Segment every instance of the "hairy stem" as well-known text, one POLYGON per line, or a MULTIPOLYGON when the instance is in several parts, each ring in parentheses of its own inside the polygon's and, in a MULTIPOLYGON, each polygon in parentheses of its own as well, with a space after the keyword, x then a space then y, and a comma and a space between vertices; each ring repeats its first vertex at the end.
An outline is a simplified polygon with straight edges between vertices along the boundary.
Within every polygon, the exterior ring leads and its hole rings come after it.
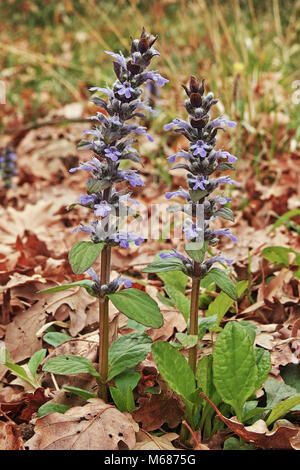
MULTIPOLYGON (((192 280, 191 306, 190 311, 190 326, 188 334, 193 335, 198 335, 198 323, 199 301, 199 295, 200 281, 199 270, 200 264, 196 262, 194 264, 194 276, 192 280)), ((197 355, 197 345, 189 350, 189 364, 195 374, 196 373, 197 355)))
MULTIPOLYGON (((108 359, 109 337, 109 299, 101 297, 99 299, 99 372, 101 376, 98 380, 98 396, 106 402, 108 398, 107 393, 107 387, 106 383, 108 372, 108 359)), ((111 246, 105 246, 102 251, 101 256, 100 279, 101 286, 109 282, 110 274, 111 246)))

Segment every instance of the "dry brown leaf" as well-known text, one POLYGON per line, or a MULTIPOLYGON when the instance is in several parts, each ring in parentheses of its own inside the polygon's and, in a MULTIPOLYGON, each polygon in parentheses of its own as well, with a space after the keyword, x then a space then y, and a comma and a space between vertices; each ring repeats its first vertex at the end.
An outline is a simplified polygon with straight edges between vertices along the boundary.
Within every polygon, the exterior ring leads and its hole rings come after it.
POLYGON ((4 422, 0 421, 0 450, 25 450, 23 440, 20 434, 20 430, 18 426, 12 422, 4 422))
POLYGON ((167 423, 170 428, 175 428, 180 423, 184 413, 182 405, 175 396, 168 396, 162 393, 160 394, 151 394, 149 398, 141 397, 139 400, 139 406, 133 413, 133 418, 138 422, 142 422, 142 428, 147 431, 153 431, 159 428, 164 424, 167 423))
POLYGON ((203 392, 199 393, 205 400, 209 402, 216 412, 220 420, 224 422, 233 432, 246 441, 254 443, 258 447, 264 449, 287 450, 292 448, 290 440, 297 435, 300 429, 297 428, 287 420, 277 420, 274 425, 273 429, 270 431, 267 426, 265 421, 260 419, 261 420, 256 421, 254 425, 245 427, 242 423, 238 422, 236 416, 230 419, 226 418, 203 392))
POLYGON ((34 306, 20 314, 8 325, 6 332, 5 344, 10 353, 13 362, 19 362, 31 356, 42 347, 42 339, 37 338, 36 334, 46 321, 46 313, 43 301, 38 301, 34 306))
POLYGON ((164 323, 162 327, 157 329, 151 329, 147 330, 147 334, 150 336, 153 341, 160 340, 166 341, 173 335, 175 331, 178 332, 183 332, 186 328, 186 323, 184 318, 182 314, 177 310, 176 311, 172 308, 168 309, 165 304, 161 310, 164 318, 164 323))
POLYGON ((166 433, 159 437, 157 436, 153 436, 142 430, 140 430, 137 435, 137 441, 135 446, 132 450, 181 450, 173 446, 172 442, 179 437, 177 433, 166 433))
POLYGON ((30 450, 104 450, 133 449, 136 443, 136 433, 139 429, 137 424, 128 413, 122 413, 112 406, 105 404, 103 400, 99 399, 90 399, 85 406, 71 408, 65 414, 55 413, 51 413, 37 420, 35 424, 35 434, 26 444, 30 450))

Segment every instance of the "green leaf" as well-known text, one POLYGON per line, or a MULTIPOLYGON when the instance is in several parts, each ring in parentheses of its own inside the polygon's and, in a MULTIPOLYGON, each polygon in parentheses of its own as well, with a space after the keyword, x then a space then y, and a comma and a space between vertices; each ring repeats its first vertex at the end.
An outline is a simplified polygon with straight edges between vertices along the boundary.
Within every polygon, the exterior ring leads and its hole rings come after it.
POLYGON ((140 333, 143 333, 147 328, 147 327, 139 323, 134 320, 130 319, 128 319, 128 320, 125 327, 131 329, 132 329, 140 333))
POLYGON ((229 322, 218 336, 213 351, 213 362, 214 384, 222 400, 233 407, 240 422, 241 421, 243 405, 255 390, 255 386, 257 382, 257 369, 255 355, 253 345, 246 328, 242 326, 237 322, 229 322))
POLYGON ((254 445, 241 442, 239 439, 233 437, 229 437, 224 443, 223 450, 228 450, 232 451, 237 450, 254 450, 254 445))
POLYGON ((37 369, 45 357, 47 352, 46 349, 41 349, 33 354, 28 363, 28 367, 31 374, 34 379, 36 380, 36 373, 37 369))
POLYGON ((57 403, 50 403, 48 402, 44 404, 38 409, 38 417, 40 418, 48 414, 56 412, 63 414, 69 409, 70 409, 70 406, 65 405, 57 403))
POLYGON ((140 290, 133 288, 128 288, 114 294, 109 294, 108 297, 120 312, 139 323, 154 328, 160 328, 163 324, 163 317, 157 304, 148 294, 140 290))
POLYGON ((287 212, 277 219, 277 220, 273 225, 269 232, 270 233, 276 229, 278 227, 289 220, 291 218, 297 215, 300 215, 300 209, 295 209, 287 212))
POLYGON ((208 275, 216 284, 216 285, 230 297, 236 301, 238 297, 236 287, 235 285, 228 275, 223 271, 217 268, 212 268, 207 274, 205 277, 208 275))
POLYGON ((190 243, 185 243, 184 248, 187 254, 198 263, 202 263, 203 260, 205 256, 206 250, 207 252, 208 243, 206 242, 188 242, 190 243))
POLYGON ((222 319, 229 309, 234 303, 235 301, 222 291, 209 305, 206 313, 207 317, 214 316, 216 316, 217 320, 216 321, 216 325, 219 325, 222 319))
POLYGON ((145 268, 141 272, 148 273, 155 273, 173 271, 181 271, 187 274, 186 271, 185 267, 182 261, 176 258, 171 258, 173 259, 165 259, 157 260, 150 264, 145 268))
POLYGON ((285 366, 280 367, 280 374, 282 378, 286 384, 292 387, 298 392, 300 393, 300 364, 288 364, 285 366))
POLYGON ((29 377, 26 371, 23 367, 18 365, 11 362, 10 355, 9 351, 5 348, 1 348, 0 351, 1 355, 0 359, 0 363, 4 365, 15 375, 26 381, 34 388, 36 388, 37 384, 29 377))
POLYGON ((189 298, 187 297, 181 292, 174 287, 170 285, 168 285, 164 287, 164 288, 169 297, 170 297, 178 309, 182 314, 187 322, 189 318, 190 314, 190 306, 191 302, 189 298))
POLYGON ((286 399, 297 395, 297 391, 293 388, 278 380, 273 378, 269 378, 264 385, 264 389, 266 393, 267 399, 267 408, 273 408, 280 402, 286 399))
POLYGON ((127 388, 126 392, 122 392, 122 391, 115 387, 109 387, 110 392, 114 402, 118 409, 122 412, 127 412, 132 413, 135 408, 135 403, 133 393, 131 389, 127 388))
POLYGON ((130 333, 130 334, 122 336, 112 343, 109 349, 109 355, 108 359, 109 365, 107 382, 128 368, 132 368, 140 362, 145 359, 145 358, 151 350, 152 339, 145 333, 141 334, 135 333, 130 333))
POLYGON ((178 290, 183 293, 185 293, 186 287, 188 280, 188 276, 182 272, 180 271, 173 271, 171 272, 162 272, 158 274, 159 278, 163 281, 165 285, 174 287, 178 290))
POLYGON ((98 193, 103 190, 106 189, 111 186, 111 181, 110 179, 106 179, 104 178, 100 180, 95 178, 89 178, 88 180, 87 178, 86 185, 87 193, 90 194, 98 193))
POLYGON ((29 377, 27 373, 23 367, 16 364, 14 364, 10 362, 6 362, 5 365, 13 374, 28 382, 30 384, 35 388, 36 388, 37 384, 36 385, 30 377, 29 377))
POLYGON ((299 267, 299 268, 294 274, 295 278, 300 280, 300 260, 300 254, 290 248, 286 247, 276 246, 268 247, 263 250, 262 253, 265 258, 272 263, 286 265, 284 266, 289 267, 290 262, 289 261, 289 253, 294 253, 295 257, 293 264, 299 267))
POLYGON ((289 248, 278 246, 274 246, 270 247, 267 247, 263 249, 262 254, 269 262, 277 264, 284 264, 287 268, 289 265, 289 259, 288 254, 294 251, 289 248))
POLYGON ((277 404, 272 410, 269 416, 266 421, 267 427, 279 418, 284 415, 293 408, 297 405, 300 404, 300 395, 295 395, 297 396, 291 397, 277 404))
POLYGON ((104 247, 106 243, 98 243, 82 241, 75 244, 72 248, 69 253, 69 261, 73 271, 76 274, 81 274, 88 270, 96 260, 104 247))
POLYGON ((118 408, 121 412, 127 411, 131 413, 135 409, 135 405, 134 398, 132 391, 136 387, 138 382, 140 378, 140 373, 139 373, 133 369, 128 369, 115 377, 114 382, 115 380, 116 387, 110 387, 110 392, 115 403, 118 408))
POLYGON ((65 342, 72 339, 72 337, 66 334, 58 332, 48 332, 43 336, 43 340, 49 344, 55 347, 56 347, 65 342))
POLYGON ((190 195, 193 202, 200 200, 202 198, 208 194, 208 191, 206 190, 192 190, 191 192, 190 190, 190 195))
POLYGON ((115 383, 118 389, 122 391, 123 393, 127 391, 128 387, 132 390, 136 387, 138 383, 141 376, 141 374, 135 370, 133 369, 128 369, 126 370, 125 370, 120 374, 114 378, 115 383))
POLYGON ((196 374, 197 384, 200 389, 211 399, 214 392, 215 388, 213 381, 212 366, 213 362, 213 358, 211 354, 203 356, 198 362, 197 365, 196 374))
POLYGON ((97 395, 93 393, 83 389, 76 387, 64 385, 63 388, 68 391, 78 396, 87 400, 91 398, 97 398, 97 395))
POLYGON ((99 373, 96 370, 93 365, 88 359, 84 357, 71 355, 63 355, 51 358, 46 361, 43 367, 43 371, 46 371, 61 375, 69 375, 83 373, 88 373, 96 377, 100 377, 99 373))
POLYGON ((215 316, 205 317, 198 317, 198 338, 199 340, 202 339, 208 329, 213 325, 214 325, 217 319, 217 315, 213 315, 215 316))
MULTIPOLYGON (((83 280, 82 280, 67 284, 58 286, 51 288, 39 291, 37 292, 40 293, 45 294, 58 292, 67 290, 78 286, 81 287, 85 288, 87 292, 91 295, 95 297, 97 297, 97 295, 94 291, 92 287, 94 283, 92 280, 85 279, 83 280)), ((82 242, 85 243, 87 242, 82 242)))
POLYGON ((195 346, 198 342, 198 336, 196 335, 189 335, 191 334, 181 333, 180 332, 175 335, 177 339, 182 345, 183 347, 187 348, 191 348, 195 346))
MULTIPOLYGON (((234 304, 234 300, 224 292, 221 292, 210 304, 206 313, 207 318, 208 317, 213 315, 217 315, 216 325, 218 326, 230 307, 234 304)), ((248 281, 244 281, 237 282, 236 288, 237 292, 237 296, 239 297, 243 294, 246 289, 248 285, 248 281)))
POLYGON ((214 215, 222 217, 224 219, 229 220, 233 222, 234 222, 234 215, 231 209, 230 209, 226 207, 223 207, 218 210, 219 211, 214 212, 214 215))
POLYGON ((187 400, 189 400, 190 395, 194 393, 196 389, 195 379, 193 372, 184 356, 176 349, 172 347, 169 343, 161 341, 153 343, 152 349, 153 357, 158 367, 158 369, 163 378, 173 390, 187 400))
POLYGON ((256 336, 258 332, 258 329, 256 325, 250 321, 248 321, 240 320, 239 323, 240 325, 244 326, 247 330, 251 340, 252 340, 252 344, 254 344, 256 336))
POLYGON ((255 386, 255 390, 259 390, 262 386, 268 377, 269 374, 271 370, 271 357, 269 351, 266 350, 261 348, 255 348, 255 353, 257 369, 258 374, 257 377, 257 381, 255 386))

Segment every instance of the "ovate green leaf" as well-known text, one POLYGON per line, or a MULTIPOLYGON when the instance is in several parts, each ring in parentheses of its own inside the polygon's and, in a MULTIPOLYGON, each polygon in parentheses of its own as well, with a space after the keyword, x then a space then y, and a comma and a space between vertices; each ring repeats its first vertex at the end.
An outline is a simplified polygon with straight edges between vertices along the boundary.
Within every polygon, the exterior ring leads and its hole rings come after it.
POLYGON ((40 293, 45 294, 58 292, 67 290, 78 286, 86 289, 87 292, 91 295, 95 297, 98 297, 92 288, 92 287, 94 283, 92 280, 85 279, 83 280, 78 281, 71 283, 62 285, 47 289, 39 291, 37 292, 40 293))
POLYGON ((112 343, 109 349, 109 355, 108 359, 109 365, 107 382, 118 375, 126 369, 131 368, 138 364, 140 361, 144 360, 147 355, 151 350, 152 339, 145 333, 141 334, 135 333, 130 333, 130 334, 122 336, 112 343))
POLYGON ((174 287, 178 290, 184 294, 185 292, 188 279, 187 275, 180 271, 174 271, 170 272, 161 272, 158 274, 159 278, 163 281, 166 286, 170 286, 174 287))
POLYGON ((63 388, 68 391, 78 396, 87 400, 91 398, 97 398, 97 395, 93 393, 83 389, 76 387, 64 385, 63 388))
POLYGON ((182 314, 187 322, 189 318, 190 314, 190 299, 184 295, 184 294, 174 287, 170 285, 166 285, 168 286, 165 286, 165 290, 168 295, 182 314))
POLYGON ((71 407, 63 404, 55 403, 48 403, 48 402, 44 404, 38 409, 38 417, 40 418, 48 414, 56 412, 63 414, 71 407))
POLYGON ((46 371, 61 375, 69 375, 83 373, 88 373, 96 377, 100 377, 99 373, 96 370, 91 362, 87 358, 79 356, 69 355, 63 355, 54 357, 47 360, 43 366, 43 370, 46 371))
POLYGON ((235 285, 228 275, 222 270, 218 268, 212 268, 207 274, 216 284, 218 287, 230 297, 236 301, 238 297, 236 287, 235 285))
POLYGON ((69 253, 69 261, 73 271, 76 274, 81 274, 91 267, 98 257, 101 251, 104 247, 106 243, 98 243, 82 241, 75 244, 72 248, 69 253))
POLYGON ((142 272, 147 273, 155 273, 173 271, 181 271, 187 274, 186 271, 185 267, 182 261, 176 258, 171 258, 173 259, 163 259, 155 261, 142 270, 142 272))
POLYGON ((160 328, 163 324, 163 318, 157 303, 146 293, 140 290, 133 288, 129 288, 108 296, 117 309, 123 314, 141 324, 154 328, 160 328))
POLYGON ((271 370, 271 357, 269 351, 266 350, 261 348, 255 348, 255 353, 257 369, 258 372, 256 385, 255 386, 255 390, 259 390, 262 386, 268 377, 269 374, 271 370))
POLYGON ((229 322, 218 336, 213 352, 213 363, 214 383, 217 390, 223 401, 233 407, 239 420, 241 420, 243 406, 246 401, 255 390, 257 380, 257 370, 256 359, 252 342, 245 327, 241 326, 238 322, 229 322))
POLYGON ((176 349, 167 342, 158 341, 153 344, 152 349, 153 357, 158 367, 158 369, 163 378, 173 390, 187 400, 189 400, 190 395, 194 393, 196 389, 195 379, 193 372, 184 356, 176 349))
POLYGON ((36 379, 36 372, 38 367, 46 356, 46 349, 42 349, 33 354, 28 363, 28 367, 31 374, 34 379, 36 379))
POLYGON ((48 332, 43 336, 43 340, 49 344, 55 347, 56 347, 63 343, 64 342, 72 339, 72 337, 66 334, 58 332, 48 332))

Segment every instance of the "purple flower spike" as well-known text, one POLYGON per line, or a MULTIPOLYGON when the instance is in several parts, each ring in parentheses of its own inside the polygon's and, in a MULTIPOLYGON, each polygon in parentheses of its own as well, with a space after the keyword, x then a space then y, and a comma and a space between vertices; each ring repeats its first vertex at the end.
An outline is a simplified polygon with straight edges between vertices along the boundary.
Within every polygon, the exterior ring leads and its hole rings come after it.
POLYGON ((134 132, 138 134, 145 135, 146 135, 149 141, 152 142, 155 140, 147 133, 146 128, 140 126, 138 127, 131 132, 134 132))
POLYGON ((112 209, 109 203, 105 201, 101 201, 100 204, 95 204, 94 209, 94 214, 101 217, 105 217, 110 213, 112 209))
POLYGON ((144 242, 144 239, 138 235, 134 233, 122 231, 121 231, 116 234, 114 241, 118 243, 123 247, 127 249, 129 248, 129 242, 133 241, 137 247, 138 246, 143 242, 144 242))
POLYGON ((94 269, 92 268, 90 268, 86 271, 87 273, 96 283, 100 285, 100 281, 94 269))
POLYGON ((121 282, 124 284, 125 288, 131 288, 133 284, 133 281, 130 279, 126 277, 121 277, 121 282))
POLYGON ((190 147, 193 151, 193 155, 195 156, 200 155, 201 158, 205 158, 207 156, 207 152, 209 149, 209 147, 204 141, 200 140, 200 141, 198 140, 195 144, 190 147))
POLYGON ((104 150, 105 156, 113 161, 118 161, 119 157, 121 154, 122 153, 118 151, 117 147, 113 146, 111 147, 109 147, 104 150))
POLYGON ((98 198, 99 197, 95 194, 92 194, 88 195, 80 195, 79 199, 80 203, 80 204, 85 205, 93 204, 98 198))
POLYGON ((152 71, 144 74, 143 75, 143 80, 153 80, 156 84, 158 87, 162 87, 167 83, 170 81, 163 77, 156 71, 152 71))
POLYGON ((221 229, 213 232, 215 236, 226 236, 232 240, 233 242, 237 242, 237 238, 228 230, 230 229, 221 229))
POLYGON ((144 182, 143 181, 139 175, 137 175, 136 170, 122 170, 118 172, 118 176, 122 179, 123 179, 127 180, 130 184, 130 185, 134 187, 139 186, 144 186, 144 182))
POLYGON ((79 231, 81 231, 91 234, 95 233, 94 232, 92 227, 84 225, 79 226, 81 227, 77 227, 72 230, 73 233, 75 233, 79 231))
POLYGON ((220 262, 220 263, 229 265, 232 264, 234 260, 228 259, 219 255, 215 255, 217 256, 212 257, 205 261, 205 265, 209 268, 216 262, 220 262))
POLYGON ((189 160, 191 156, 188 152, 182 150, 173 155, 169 157, 168 158, 169 162, 171 163, 175 163, 175 158, 177 157, 181 157, 185 158, 189 160))
POLYGON ((118 88, 118 94, 121 96, 126 95, 124 96, 128 99, 132 97, 131 93, 134 93, 135 91, 133 87, 131 86, 130 82, 126 81, 118 88))
POLYGON ((202 228, 196 226, 196 224, 190 219, 188 219, 185 223, 185 225, 183 229, 185 233, 187 241, 188 240, 198 238, 203 230, 202 228))
POLYGON ((179 196, 189 200, 190 198, 190 196, 188 192, 182 189, 181 189, 174 192, 167 192, 165 195, 165 196, 167 199, 171 199, 171 198, 179 196))
POLYGON ((179 126, 183 128, 183 129, 190 130, 190 128, 189 124, 184 121, 180 119, 176 118, 176 119, 169 123, 164 126, 164 130, 167 131, 173 128, 174 127, 179 126))
POLYGON ((106 54, 111 55, 126 71, 126 61, 121 51, 119 54, 111 52, 112 51, 104 51, 106 54))
POLYGON ((242 184, 232 179, 228 176, 223 176, 225 177, 221 177, 217 179, 217 183, 220 184, 232 184, 238 185, 242 184))
POLYGON ((237 157, 233 155, 226 151, 222 151, 220 150, 215 153, 215 158, 220 158, 227 159, 229 163, 235 163, 237 161, 237 157))
POLYGON ((209 184, 209 180, 203 176, 201 175, 190 179, 190 182, 194 184, 193 189, 194 190, 200 189, 204 191, 206 190, 206 189, 205 185, 209 184))
POLYGON ((213 127, 222 126, 228 125, 229 128, 234 128, 236 126, 236 122, 228 120, 224 118, 219 118, 221 117, 217 118, 211 122, 211 126, 213 127))
POLYGON ((182 260, 180 261, 186 262, 187 260, 188 259, 176 250, 171 251, 173 252, 167 253, 161 253, 159 254, 160 258, 165 259, 171 259, 176 258, 182 260))
POLYGON ((232 200, 232 198, 224 197, 223 197, 219 195, 214 198, 214 203, 217 204, 224 205, 232 200))

